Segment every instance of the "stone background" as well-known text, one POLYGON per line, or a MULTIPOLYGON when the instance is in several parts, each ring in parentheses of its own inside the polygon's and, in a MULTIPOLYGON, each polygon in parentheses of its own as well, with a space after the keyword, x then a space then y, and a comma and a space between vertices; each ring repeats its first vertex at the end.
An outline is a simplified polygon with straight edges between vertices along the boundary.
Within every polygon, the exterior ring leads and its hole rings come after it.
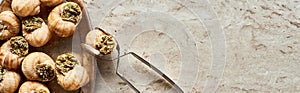
MULTIPOLYGON (((300 0, 209 0, 206 4, 204 0, 83 0, 90 15, 93 27, 99 26, 116 36, 120 41, 129 43, 124 51, 132 51, 136 52, 159 68, 182 87, 185 92, 200 93, 204 92, 207 79, 214 78, 210 73, 213 56, 212 39, 218 37, 212 37, 211 33, 205 25, 211 20, 217 20, 223 29, 226 43, 226 62, 224 72, 222 78, 216 78, 221 81, 215 89, 217 93, 293 93, 300 92, 300 64, 299 60, 300 52, 300 0), (179 47, 182 42, 178 42, 173 39, 186 39, 183 37, 177 37, 173 35, 164 34, 164 31, 148 31, 134 36, 134 40, 130 37, 126 37, 127 33, 133 33, 128 27, 135 31, 140 29, 137 27, 152 26, 153 24, 142 23, 148 19, 153 19, 156 28, 163 28, 164 24, 180 23, 185 25, 179 25, 175 24, 179 29, 184 28, 186 33, 190 37, 197 48, 194 50, 188 47, 183 49, 179 47), (198 54, 192 54, 187 61, 195 65, 185 66, 181 60, 184 60, 183 55, 189 55, 182 51, 194 51, 198 54), (203 11, 203 16, 213 13, 218 17, 200 19, 194 14, 203 11), (144 18, 137 19, 137 16, 151 14, 144 18), (179 76, 184 74, 184 80, 179 76), (194 70, 192 71, 186 70, 186 68, 194 70), (172 22, 170 17, 174 18, 172 22)), ((115 63, 107 62, 98 63, 100 74, 98 78, 97 91, 106 92, 128 92, 132 90, 114 74, 114 69, 115 63)), ((170 87, 162 80, 156 76, 143 75, 141 74, 149 74, 149 71, 134 65, 130 66, 143 76, 146 82, 136 80, 132 80, 142 92, 161 92, 170 91, 170 87), (144 70, 147 72, 140 71, 144 70)), ((175 33, 177 27, 174 27, 174 34, 175 33)), ((135 73, 133 77, 139 77, 135 73)))

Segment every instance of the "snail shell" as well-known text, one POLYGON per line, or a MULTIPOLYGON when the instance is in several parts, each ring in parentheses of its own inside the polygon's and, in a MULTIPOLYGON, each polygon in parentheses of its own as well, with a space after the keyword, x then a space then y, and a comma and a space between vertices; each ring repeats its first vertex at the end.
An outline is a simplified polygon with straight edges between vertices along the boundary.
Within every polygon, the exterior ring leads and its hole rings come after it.
POLYGON ((116 43, 113 37, 110 35, 103 32, 102 29, 95 29, 97 30, 93 30, 88 33, 86 37, 86 44, 87 44, 91 46, 97 50, 102 54, 106 55, 111 54, 116 44, 116 43))
POLYGON ((11 6, 11 1, 7 0, 4 0, 1 5, 0 8, 0 12, 7 11, 12 11, 11 6))
POLYGON ((74 67, 74 69, 64 74, 57 74, 57 80, 59 85, 66 90, 70 91, 77 90, 81 87, 85 85, 89 82, 89 79, 88 74, 85 68, 81 66, 78 65, 74 67))
POLYGON ((27 81, 25 82, 21 85, 18 93, 50 93, 49 89, 44 85, 40 83, 31 81, 27 81))
POLYGON ((80 21, 82 16, 82 12, 80 7, 77 3, 71 2, 65 2, 67 3, 63 3, 55 7, 50 13, 48 17, 48 23, 50 30, 54 32, 54 33, 60 37, 68 37, 72 36, 76 29, 76 27, 80 21))
POLYGON ((58 72, 57 76, 57 80, 59 85, 66 90, 67 90, 71 91, 76 90, 85 85, 89 82, 89 77, 87 72, 85 68, 81 66, 79 61, 72 54, 66 53, 68 54, 63 54, 59 56, 58 57, 56 61, 56 68, 58 72))
POLYGON ((20 75, 15 72, 10 71, 6 71, 4 75, 3 74, 3 79, 4 80, 0 81, 0 93, 14 93, 17 89, 21 80, 21 79, 20 75))
POLYGON ((17 15, 21 17, 32 16, 39 14, 40 10, 40 1, 38 0, 12 0, 12 5, 11 5, 13 12, 17 15))
POLYGON ((44 82, 50 81, 54 79, 55 77, 55 64, 53 60, 47 54, 40 52, 34 52, 25 57, 22 63, 22 71, 25 76, 28 80, 36 80, 44 82))
POLYGON ((1 12, 0 15, 0 40, 6 40, 12 37, 17 35, 19 33, 20 27, 20 22, 18 18, 17 19, 17 15, 16 17, 13 12, 9 11, 3 11, 5 12, 1 12))
POLYGON ((63 3, 64 0, 40 0, 40 1, 42 4, 43 5, 51 7, 55 6, 59 4, 63 3))
POLYGON ((18 70, 20 68, 22 60, 24 59, 24 55, 25 57, 28 53, 28 44, 26 40, 23 37, 19 36, 15 36, 17 37, 13 37, 8 41, 3 44, 0 49, 0 65, 1 65, 7 69, 10 70, 18 70), (13 48, 16 47, 18 48, 13 48))
POLYGON ((43 46, 50 40, 52 36, 50 31, 49 31, 48 27, 42 18, 38 17, 27 17, 22 20, 22 31, 23 35, 30 45, 34 47, 39 47, 43 46))

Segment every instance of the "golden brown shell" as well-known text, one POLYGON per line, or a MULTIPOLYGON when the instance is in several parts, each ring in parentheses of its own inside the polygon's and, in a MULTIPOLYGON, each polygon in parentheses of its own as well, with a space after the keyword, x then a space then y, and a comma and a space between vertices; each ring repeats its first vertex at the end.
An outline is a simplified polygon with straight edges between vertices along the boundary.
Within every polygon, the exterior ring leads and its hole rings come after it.
POLYGON ((17 19, 17 15, 16 17, 13 12, 9 11, 3 11, 5 12, 1 12, 0 15, 0 21, 2 21, 2 22, 6 27, 7 25, 7 29, 6 30, 2 30, 0 34, 0 40, 6 40, 12 37, 17 35, 19 33, 20 27, 20 22, 18 18, 17 19))
POLYGON ((72 36, 76 29, 76 27, 80 21, 82 14, 81 12, 79 16, 79 21, 76 23, 75 23, 68 21, 63 20, 62 16, 61 15, 62 11, 63 12, 64 5, 65 6, 68 4, 74 4, 79 5, 73 2, 67 2, 62 4, 61 4, 55 7, 50 13, 48 17, 48 25, 50 30, 60 37, 68 37, 72 36))
POLYGON ((44 79, 40 77, 39 76, 37 73, 37 69, 36 69, 38 65, 46 64, 50 66, 51 66, 52 69, 55 70, 55 64, 51 57, 44 53, 40 52, 32 52, 34 53, 30 53, 28 56, 27 55, 24 59, 22 63, 22 71, 25 76, 28 80, 36 80, 44 82, 50 81, 54 79, 55 75, 55 71, 54 70, 53 77, 47 78, 49 79, 44 79))
POLYGON ((29 32, 25 30, 25 27, 23 23, 22 30, 23 35, 30 45, 34 47, 39 47, 43 46, 51 39, 52 35, 45 22, 43 20, 42 25, 41 27, 29 32))
POLYGON ((4 74, 3 79, 4 80, 0 81, 0 93, 14 93, 17 89, 21 80, 21 79, 20 75, 15 72, 9 71, 8 71, 4 74))
POLYGON ((21 85, 18 93, 50 93, 49 89, 44 85, 40 83, 31 81, 27 81, 25 82, 21 85))
POLYGON ((1 3, 0 12, 7 11, 12 11, 11 6, 11 2, 7 1, 9 0, 4 0, 2 4, 1 3))
POLYGON ((65 53, 67 54, 63 54, 57 57, 56 62, 56 70, 58 71, 57 74, 57 79, 58 83, 63 89, 71 91, 76 90, 77 90, 81 87, 85 85, 89 82, 89 77, 86 69, 82 66, 81 65, 78 59, 73 55, 69 53, 65 53))
POLYGON ((40 1, 42 4, 43 5, 51 7, 55 6, 59 4, 63 3, 64 0, 40 0, 40 1))
POLYGON ((1 46, 0 51, 0 61, 2 66, 9 70, 18 70, 20 68, 22 61, 25 58, 23 57, 19 57, 18 55, 14 54, 9 50, 11 49, 10 42, 8 41, 6 42, 1 46))
POLYGON ((114 48, 116 43, 114 39, 115 38, 112 38, 112 36, 105 33, 100 29, 95 29, 97 30, 93 30, 88 33, 86 37, 86 44, 90 45, 91 46, 97 50, 102 54, 106 55, 111 54, 114 48), (102 49, 96 44, 100 44, 98 43, 103 43, 101 44, 105 47, 107 47, 102 49), (112 39, 109 40, 112 40, 108 42, 107 38, 106 40, 102 38, 106 38, 109 37, 112 39), (106 49, 106 51, 103 51, 103 49, 106 49))
POLYGON ((39 14, 40 10, 40 4, 41 4, 39 0, 12 0, 12 4, 11 5, 13 12, 17 15, 21 17, 33 16, 39 14))
POLYGON ((57 74, 57 80, 59 85, 66 90, 73 91, 71 90, 76 90, 85 85, 89 82, 89 79, 88 74, 85 68, 79 65, 78 65, 76 66, 75 67, 75 68, 67 73, 62 74, 62 73, 57 74))

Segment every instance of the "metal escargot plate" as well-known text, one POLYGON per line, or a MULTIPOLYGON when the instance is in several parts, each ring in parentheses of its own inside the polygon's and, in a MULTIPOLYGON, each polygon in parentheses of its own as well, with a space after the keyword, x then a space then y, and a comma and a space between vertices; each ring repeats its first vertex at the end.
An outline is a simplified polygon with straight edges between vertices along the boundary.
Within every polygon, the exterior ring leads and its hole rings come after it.
MULTIPOLYGON (((81 64, 87 71, 89 75, 89 83, 84 86, 78 90, 76 91, 67 91, 60 87, 57 83, 56 79, 50 82, 46 83, 45 83, 52 93, 93 93, 94 85, 95 74, 94 73, 94 65, 93 56, 89 55, 83 50, 81 49, 80 44, 85 42, 85 37, 86 35, 91 29, 88 15, 81 0, 66 0, 68 1, 75 2, 79 4, 81 6, 82 10, 82 18, 80 22, 77 27, 76 31, 72 37, 64 38, 58 37, 54 35, 53 36, 49 42, 44 46, 39 48, 30 47, 29 51, 32 52, 43 52, 47 54, 54 60, 60 55, 66 53, 72 53, 79 60, 81 64)), ((3 11, 2 6, 4 3, 2 2, 7 2, 4 0, 0 0, 1 4, 0 10, 3 11)), ((41 13, 45 13, 46 11, 50 11, 50 9, 44 10, 42 8, 41 13)), ((47 16, 42 16, 43 19, 47 19, 47 16)), ((21 79, 24 80, 26 79, 21 79)))

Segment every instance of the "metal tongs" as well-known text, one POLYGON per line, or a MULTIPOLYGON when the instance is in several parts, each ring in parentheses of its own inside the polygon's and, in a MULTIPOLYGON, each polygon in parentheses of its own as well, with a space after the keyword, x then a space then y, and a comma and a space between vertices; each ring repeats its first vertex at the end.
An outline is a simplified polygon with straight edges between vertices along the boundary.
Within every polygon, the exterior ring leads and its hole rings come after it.
MULTIPOLYGON (((109 61, 117 61, 116 72, 117 75, 132 88, 135 92, 140 93, 140 91, 122 75, 119 71, 120 58, 124 57, 125 56, 131 55, 135 58, 137 59, 145 65, 147 66, 157 73, 162 77, 170 84, 175 88, 178 93, 184 93, 182 89, 172 80, 166 75, 161 71, 150 63, 137 54, 133 52, 129 52, 124 54, 125 55, 120 55, 120 47, 118 42, 114 36, 113 38, 115 39, 116 43, 116 47, 114 52, 117 52, 117 57, 115 58, 106 58, 105 55, 101 54, 98 50, 95 49, 91 46, 83 43, 81 44, 82 48, 88 52, 89 53, 102 60, 109 61)), ((95 28, 103 32, 108 35, 110 35, 109 33, 105 32, 106 31, 100 28, 95 28)))

